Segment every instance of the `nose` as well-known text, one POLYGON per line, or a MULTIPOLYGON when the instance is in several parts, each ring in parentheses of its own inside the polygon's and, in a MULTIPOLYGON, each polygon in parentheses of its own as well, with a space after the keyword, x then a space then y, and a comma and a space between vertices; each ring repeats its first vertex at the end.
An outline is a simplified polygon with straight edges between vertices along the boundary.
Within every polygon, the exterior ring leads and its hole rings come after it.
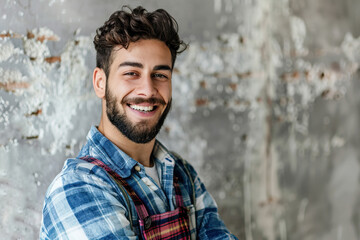
POLYGON ((143 76, 141 80, 137 89, 137 94, 146 97, 152 97, 156 95, 157 91, 156 87, 152 78, 150 75, 145 75, 147 76, 143 76))

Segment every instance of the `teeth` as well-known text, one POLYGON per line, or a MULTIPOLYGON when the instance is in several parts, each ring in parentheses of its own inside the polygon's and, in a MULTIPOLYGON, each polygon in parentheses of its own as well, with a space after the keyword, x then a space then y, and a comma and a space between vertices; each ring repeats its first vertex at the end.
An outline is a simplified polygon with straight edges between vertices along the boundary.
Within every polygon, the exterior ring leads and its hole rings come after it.
POLYGON ((134 105, 130 105, 130 106, 132 109, 146 112, 152 111, 154 107, 152 106, 142 106, 134 105))

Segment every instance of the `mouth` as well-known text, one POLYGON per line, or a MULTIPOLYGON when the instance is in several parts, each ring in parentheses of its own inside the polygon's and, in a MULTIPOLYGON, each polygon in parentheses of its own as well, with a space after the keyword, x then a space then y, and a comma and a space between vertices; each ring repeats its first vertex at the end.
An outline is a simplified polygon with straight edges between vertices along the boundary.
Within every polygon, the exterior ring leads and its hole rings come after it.
POLYGON ((147 99, 141 98, 126 98, 121 102, 125 105, 134 113, 138 116, 142 118, 145 117, 147 118, 155 116, 157 112, 161 109, 162 106, 166 106, 166 104, 164 100, 160 98, 151 98, 147 99))
POLYGON ((147 113, 155 111, 155 110, 159 107, 155 105, 145 106, 133 104, 127 104, 131 109, 142 112, 147 113))

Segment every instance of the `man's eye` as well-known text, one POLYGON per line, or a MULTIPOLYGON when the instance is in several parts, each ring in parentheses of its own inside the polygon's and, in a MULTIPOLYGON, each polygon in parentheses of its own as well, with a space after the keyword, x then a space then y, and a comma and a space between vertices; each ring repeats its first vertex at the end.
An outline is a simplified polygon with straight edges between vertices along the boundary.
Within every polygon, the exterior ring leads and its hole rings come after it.
POLYGON ((135 76, 138 75, 134 72, 128 72, 123 75, 133 76, 135 76))
POLYGON ((166 79, 169 78, 165 75, 158 73, 156 73, 152 75, 154 76, 152 77, 162 79, 166 79))

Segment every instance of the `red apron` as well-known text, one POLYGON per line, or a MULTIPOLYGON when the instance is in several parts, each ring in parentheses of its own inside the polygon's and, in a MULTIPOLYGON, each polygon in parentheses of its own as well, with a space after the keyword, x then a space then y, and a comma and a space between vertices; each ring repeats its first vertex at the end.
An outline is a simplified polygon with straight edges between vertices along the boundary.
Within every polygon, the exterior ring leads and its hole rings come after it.
POLYGON ((142 235, 143 239, 148 240, 173 239, 181 240, 185 240, 190 239, 190 229, 188 211, 184 206, 182 197, 177 177, 174 176, 174 186, 176 195, 175 195, 177 207, 175 210, 163 213, 150 216, 147 211, 145 206, 141 200, 123 178, 120 177, 117 173, 113 171, 106 165, 101 161, 91 157, 88 156, 80 158, 88 162, 96 165, 102 168, 120 184, 124 187, 134 202, 139 219, 140 228, 142 235))

